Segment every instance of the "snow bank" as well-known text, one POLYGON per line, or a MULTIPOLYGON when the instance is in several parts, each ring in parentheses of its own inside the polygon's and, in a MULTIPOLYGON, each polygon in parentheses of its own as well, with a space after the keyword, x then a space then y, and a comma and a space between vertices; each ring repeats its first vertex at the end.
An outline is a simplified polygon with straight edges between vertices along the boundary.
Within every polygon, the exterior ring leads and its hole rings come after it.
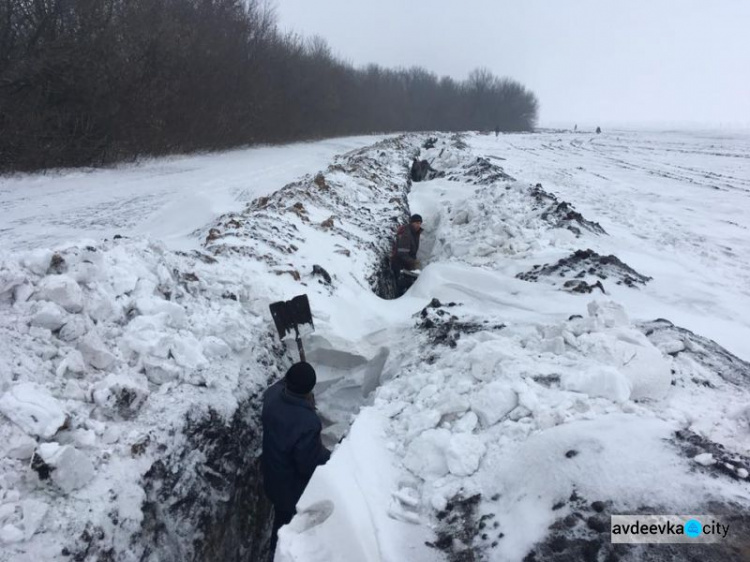
POLYGON ((424 543, 429 537, 429 532, 422 524, 418 497, 411 481, 403 478, 387 436, 387 419, 374 409, 367 408, 360 413, 347 438, 335 452, 336 461, 316 470, 314 486, 309 486, 298 504, 298 514, 290 525, 283 527, 279 534, 280 544, 276 554, 275 562, 294 562, 323 561, 328 562, 373 561, 396 562, 403 560, 405 551, 414 562, 429 562, 434 560, 432 553, 424 549, 424 543))
MULTIPOLYGON (((0 487, 22 507, 9 514, 1 538, 9 547, 0 556, 3 561, 30 555, 31 559, 54 559, 64 550, 76 556, 82 553, 114 550, 116 560, 130 560, 130 545, 141 528, 150 468, 179 454, 188 411, 199 419, 213 412, 231 419, 238 404, 264 385, 269 373, 261 341, 268 328, 236 301, 227 299, 213 300, 213 290, 225 291, 225 273, 220 266, 212 270, 197 257, 173 254, 154 241, 120 239, 93 246, 73 246, 55 253, 36 251, 0 259, 0 278, 6 281, 0 321, 0 385, 0 412, 9 422, 0 425, 0 438, 5 444, 0 465, 0 487), (242 362, 238 361, 228 342, 249 354, 242 362), (206 359, 202 341, 213 360, 206 359), (224 339, 229 328, 233 337, 224 339)), ((194 470, 184 483, 186 492, 204 477, 194 470)), ((189 461, 169 469, 176 474, 193 468, 189 461)), ((150 539, 145 537, 138 548, 144 553, 150 539)), ((205 442, 195 444, 196 450, 209 447, 205 442)), ((196 532, 199 521, 187 525, 196 532)))

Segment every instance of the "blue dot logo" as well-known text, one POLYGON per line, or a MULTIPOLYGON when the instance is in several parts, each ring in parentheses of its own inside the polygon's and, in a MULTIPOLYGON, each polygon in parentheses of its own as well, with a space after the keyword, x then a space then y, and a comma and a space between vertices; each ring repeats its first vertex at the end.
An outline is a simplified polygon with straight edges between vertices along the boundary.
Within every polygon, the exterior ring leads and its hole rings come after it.
POLYGON ((684 528, 686 535, 692 538, 696 538, 702 534, 702 526, 701 522, 695 519, 690 519, 692 520, 687 521, 684 528))

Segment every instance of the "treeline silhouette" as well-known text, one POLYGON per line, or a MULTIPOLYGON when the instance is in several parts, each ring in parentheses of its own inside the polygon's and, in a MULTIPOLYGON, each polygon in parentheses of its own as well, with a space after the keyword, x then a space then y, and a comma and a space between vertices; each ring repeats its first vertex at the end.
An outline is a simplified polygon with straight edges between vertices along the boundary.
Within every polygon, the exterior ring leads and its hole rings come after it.
POLYGON ((514 80, 497 78, 485 69, 474 70, 464 82, 437 76, 421 68, 391 70, 374 65, 357 69, 335 57, 323 39, 280 33, 273 12, 260 0, 0 0, 0 171, 101 164, 146 155, 224 148, 253 143, 271 143, 361 133, 430 130, 529 130, 535 125, 538 105, 535 95, 514 80))

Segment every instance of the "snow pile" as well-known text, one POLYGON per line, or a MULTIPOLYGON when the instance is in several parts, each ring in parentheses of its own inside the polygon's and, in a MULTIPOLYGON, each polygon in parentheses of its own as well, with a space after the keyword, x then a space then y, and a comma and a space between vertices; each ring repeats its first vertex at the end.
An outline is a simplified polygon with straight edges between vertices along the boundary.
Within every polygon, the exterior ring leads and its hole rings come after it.
MULTIPOLYGON (((7 515, 3 522, 4 559, 52 559, 64 552, 115 550, 123 560, 133 536, 141 531, 144 476, 156 458, 167 458, 182 444, 169 436, 183 429, 186 413, 212 409, 231 419, 237 404, 265 383, 270 372, 251 355, 238 362, 237 353, 257 349, 259 336, 268 332, 263 319, 237 301, 217 298, 228 287, 222 270, 199 269, 206 265, 199 258, 172 254, 157 243, 120 239, 93 246, 70 247, 56 252, 38 251, 4 257, 0 264, 2 356, 0 411, 10 422, 0 425, 3 454, 0 475, 7 515), (82 502, 88 509, 73 514, 82 502)), ((235 292, 246 295, 253 289, 240 283, 235 292)), ((139 552, 148 547, 143 540, 139 552)))

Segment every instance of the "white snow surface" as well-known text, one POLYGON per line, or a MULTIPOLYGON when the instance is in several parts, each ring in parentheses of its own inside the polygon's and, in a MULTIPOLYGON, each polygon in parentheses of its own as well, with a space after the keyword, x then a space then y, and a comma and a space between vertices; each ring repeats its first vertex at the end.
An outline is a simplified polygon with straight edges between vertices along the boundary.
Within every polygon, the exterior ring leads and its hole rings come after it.
MULTIPOLYGON (((450 548, 473 548, 492 561, 520 561, 547 535, 549 526, 572 511, 565 501, 573 494, 611 504, 613 513, 633 513, 646 504, 674 513, 699 513, 712 500, 750 507, 748 472, 737 463, 734 478, 709 472, 717 461, 709 452, 688 457, 675 442, 675 431, 688 430, 745 458, 750 457, 750 380, 738 385, 681 352, 693 345, 682 339, 649 339, 637 323, 662 317, 714 341, 746 361, 750 360, 750 138, 681 133, 610 133, 598 136, 552 132, 499 136, 474 135, 438 137, 437 147, 422 152, 446 177, 412 185, 408 208, 424 217, 420 278, 403 298, 385 301, 373 294, 369 278, 387 250, 379 235, 396 227, 408 162, 425 137, 415 134, 351 152, 328 167, 303 161, 317 144, 270 149, 265 158, 280 165, 296 154, 311 175, 280 190, 289 168, 266 172, 240 167, 248 152, 159 160, 134 167, 4 179, 0 185, 1 241, 15 250, 0 254, 0 493, 0 560, 64 560, 60 547, 90 521, 101 527, 118 560, 139 560, 131 542, 142 520, 142 477, 161 453, 153 445, 137 456, 132 446, 148 441, 172 451, 186 445, 183 437, 167 437, 191 409, 212 408, 229 419, 240 401, 270 382, 262 363, 272 329, 268 303, 308 293, 316 329, 304 338, 309 360, 319 369, 318 404, 334 454, 315 474, 290 525, 281 530, 277 562, 442 560, 447 553, 432 546, 445 522, 438 514, 457 499, 480 494, 476 513, 498 522, 490 537, 450 548), (604 279, 606 294, 565 292, 557 280, 523 281, 515 275, 585 248, 616 256, 652 281, 632 288, 604 279), (537 183, 604 228, 606 235, 555 227, 542 219, 528 188, 537 183), (479 155, 502 167, 514 180, 468 174, 479 155), (45 481, 29 466, 32 454, 59 468, 45 481), (100 199, 92 198, 91 177, 108 184, 100 199), (320 265, 332 276, 330 285, 312 271, 320 265), (433 329, 447 323, 447 339, 439 342, 433 329), (311 181, 318 168, 326 174, 323 187, 311 181), (179 181, 155 175, 177 169, 179 181), (236 211, 212 222, 216 212, 236 211)), ((355 148, 373 139, 322 142, 320 151, 355 148)))
POLYGON ((192 156, 144 159, 134 164, 125 164, 106 169, 79 169, 51 171, 43 175, 21 174, 0 180, 0 248, 6 250, 55 248, 85 238, 98 240, 115 236, 149 236, 162 240, 172 248, 188 248, 194 245, 195 230, 200 229, 224 213, 233 211, 257 197, 267 195, 303 175, 325 168, 335 155, 371 144, 383 136, 361 136, 340 138, 278 146, 265 146, 192 156))

